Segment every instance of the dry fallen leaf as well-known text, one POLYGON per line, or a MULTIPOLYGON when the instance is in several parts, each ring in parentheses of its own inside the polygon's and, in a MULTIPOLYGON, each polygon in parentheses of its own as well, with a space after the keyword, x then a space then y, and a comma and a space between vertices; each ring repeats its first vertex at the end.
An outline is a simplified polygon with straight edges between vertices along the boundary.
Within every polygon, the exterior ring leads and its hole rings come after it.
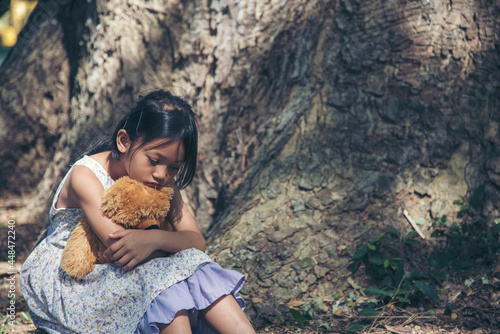
POLYGON ((286 303, 286 306, 291 307, 295 307, 303 305, 305 302, 301 300, 297 300, 294 296, 293 299, 292 297, 288 303, 286 303))

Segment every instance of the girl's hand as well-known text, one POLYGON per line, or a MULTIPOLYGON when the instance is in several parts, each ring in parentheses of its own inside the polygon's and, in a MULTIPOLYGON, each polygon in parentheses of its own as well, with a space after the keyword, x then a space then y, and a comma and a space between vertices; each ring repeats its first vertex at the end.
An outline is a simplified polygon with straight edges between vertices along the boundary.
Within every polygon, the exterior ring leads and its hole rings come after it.
POLYGON ((120 230, 108 235, 110 239, 118 239, 104 252, 104 256, 114 260, 114 264, 120 266, 125 270, 130 270, 148 258, 156 249, 154 242, 152 242, 151 231, 139 230, 120 230))

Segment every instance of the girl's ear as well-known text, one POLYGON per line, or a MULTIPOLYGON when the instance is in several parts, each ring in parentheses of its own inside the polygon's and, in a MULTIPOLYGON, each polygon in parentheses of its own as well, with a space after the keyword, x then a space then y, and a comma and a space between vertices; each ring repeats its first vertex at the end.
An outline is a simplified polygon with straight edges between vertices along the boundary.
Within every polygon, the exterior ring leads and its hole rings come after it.
POLYGON ((117 134, 116 139, 116 144, 119 152, 122 153, 126 153, 129 149, 131 146, 131 142, 130 138, 128 134, 125 129, 120 129, 117 134))

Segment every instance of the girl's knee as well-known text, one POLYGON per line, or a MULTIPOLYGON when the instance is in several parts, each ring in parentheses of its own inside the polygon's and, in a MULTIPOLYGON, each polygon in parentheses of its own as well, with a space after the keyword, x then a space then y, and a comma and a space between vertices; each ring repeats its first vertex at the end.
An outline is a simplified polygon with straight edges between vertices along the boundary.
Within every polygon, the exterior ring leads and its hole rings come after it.
POLYGON ((177 312, 173 320, 169 324, 165 324, 157 323, 158 329, 159 327, 160 334, 191 334, 191 328, 187 310, 182 310, 177 312))
POLYGON ((202 314, 209 325, 218 333, 236 333, 245 334, 250 333, 254 334, 255 331, 240 306, 232 295, 227 295, 220 298, 216 301, 208 308, 204 310, 202 314))

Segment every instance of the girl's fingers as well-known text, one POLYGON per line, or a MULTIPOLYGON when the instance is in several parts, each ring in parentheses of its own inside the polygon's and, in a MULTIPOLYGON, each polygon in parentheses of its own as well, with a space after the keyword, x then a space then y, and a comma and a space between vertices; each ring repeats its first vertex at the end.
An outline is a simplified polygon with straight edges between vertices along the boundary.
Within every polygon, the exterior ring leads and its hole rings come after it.
POLYGON ((114 260, 120 257, 116 257, 116 253, 122 248, 123 244, 122 245, 119 241, 117 242, 116 242, 107 249, 103 254, 105 257, 110 258, 114 260))
POLYGON ((132 231, 130 230, 119 230, 117 231, 112 233, 108 235, 111 239, 118 239, 123 237, 127 235, 132 231))
POLYGON ((122 269, 127 271, 132 269, 136 266, 138 262, 134 257, 127 255, 114 262, 117 265, 122 267, 122 269))
POLYGON ((137 262, 133 260, 135 259, 133 259, 129 261, 126 265, 122 266, 122 270, 123 269, 127 271, 133 269, 137 263, 137 262))
POLYGON ((110 238, 118 239, 104 252, 104 256, 114 261, 114 264, 120 266, 125 270, 129 270, 133 268, 151 254, 153 250, 147 241, 148 241, 149 234, 145 233, 147 231, 129 230, 122 230, 109 234, 110 238))
POLYGON ((115 264, 122 267, 122 268, 129 263, 131 259, 129 257, 125 256, 121 258, 120 259, 115 261, 114 264, 115 264))

